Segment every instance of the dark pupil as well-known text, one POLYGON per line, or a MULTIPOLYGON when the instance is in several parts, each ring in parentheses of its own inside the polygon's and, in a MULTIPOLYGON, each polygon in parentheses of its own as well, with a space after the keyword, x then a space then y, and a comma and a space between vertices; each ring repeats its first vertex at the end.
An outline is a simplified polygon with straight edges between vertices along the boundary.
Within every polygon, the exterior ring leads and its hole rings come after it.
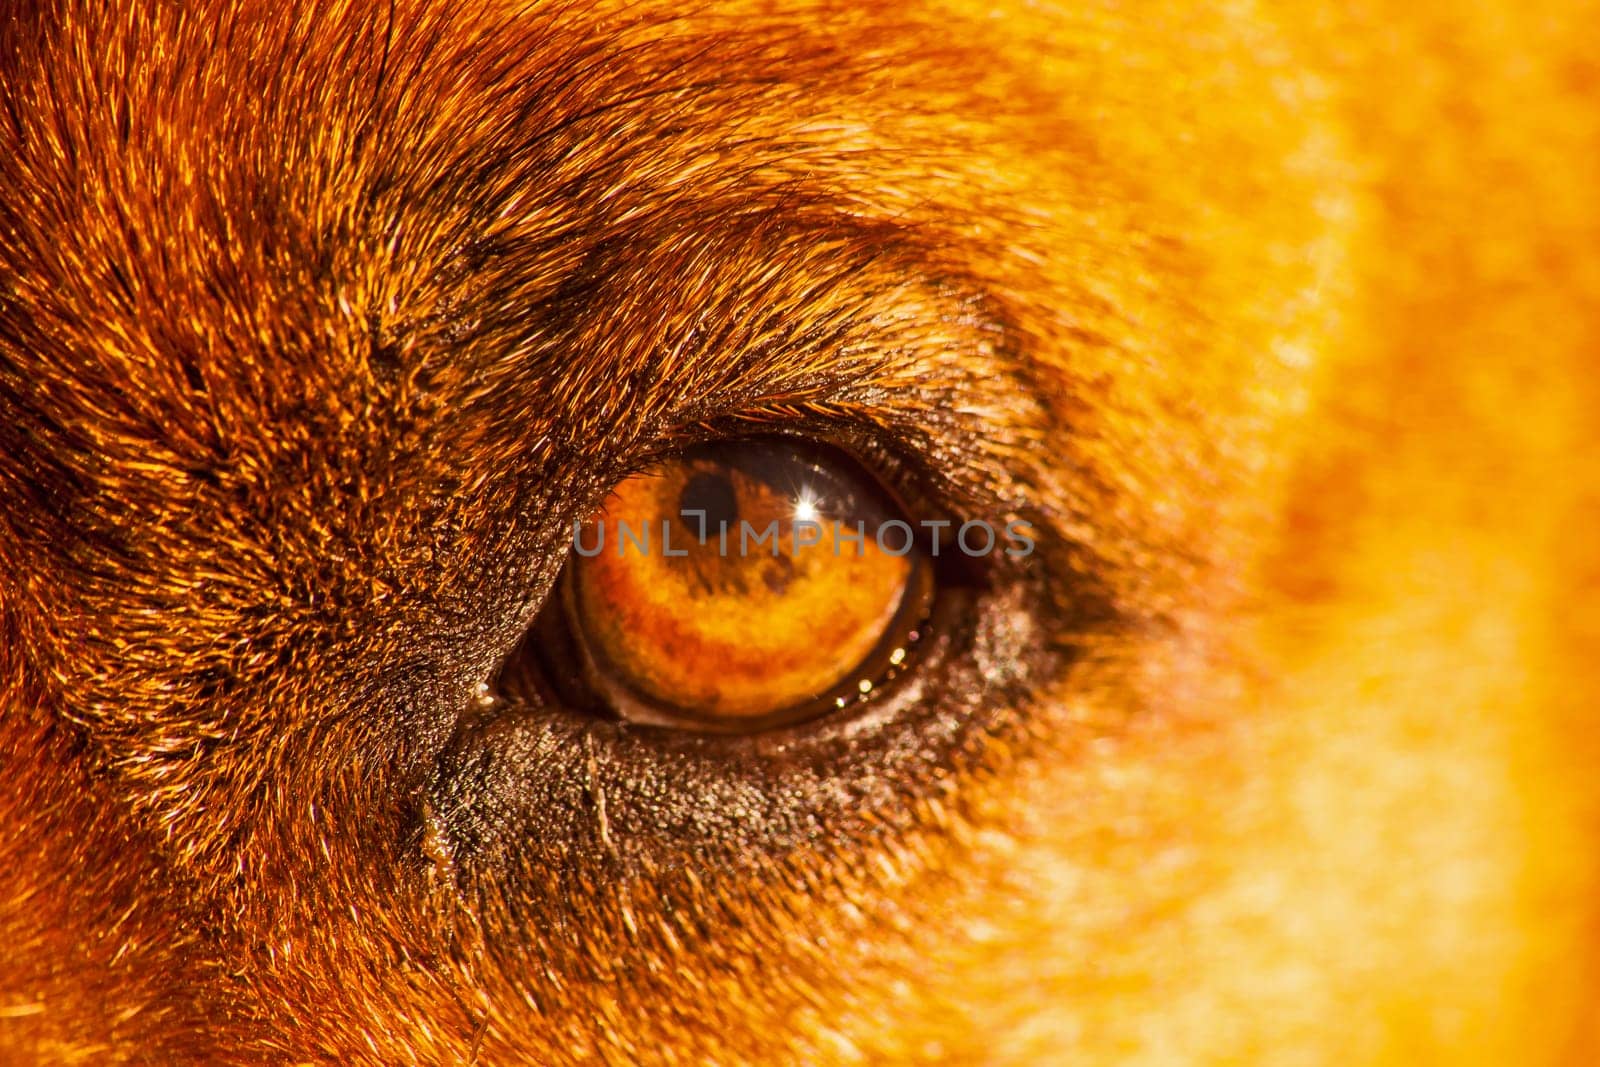
MULTIPOLYGON (((704 512, 703 519, 708 536, 713 536, 723 523, 730 529, 736 529, 739 516, 736 494, 730 478, 724 475, 701 471, 690 478, 680 493, 678 506, 681 513, 704 512)), ((682 523, 698 534, 701 517, 695 513, 682 516, 682 523)))

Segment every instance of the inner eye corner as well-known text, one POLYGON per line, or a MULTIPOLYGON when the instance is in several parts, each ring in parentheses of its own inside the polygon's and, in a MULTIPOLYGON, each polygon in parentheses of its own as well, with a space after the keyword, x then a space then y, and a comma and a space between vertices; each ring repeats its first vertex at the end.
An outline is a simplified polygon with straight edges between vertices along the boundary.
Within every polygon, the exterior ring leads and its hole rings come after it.
POLYGON ((958 520, 921 513, 903 501, 919 497, 834 443, 783 433, 724 438, 681 448, 620 480, 589 519, 575 523, 566 561, 540 616, 494 679, 496 694, 527 702, 551 703, 613 721, 692 734, 753 734, 846 716, 884 696, 920 667, 948 591, 971 586, 985 561, 950 551, 958 520))

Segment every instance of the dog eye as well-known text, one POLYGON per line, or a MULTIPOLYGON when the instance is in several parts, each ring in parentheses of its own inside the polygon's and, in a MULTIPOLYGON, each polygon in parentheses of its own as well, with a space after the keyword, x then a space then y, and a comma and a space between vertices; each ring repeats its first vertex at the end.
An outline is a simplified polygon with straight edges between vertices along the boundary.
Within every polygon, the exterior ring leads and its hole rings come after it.
POLYGON ((935 575, 925 538, 890 491, 849 455, 786 438, 727 441, 697 447, 629 476, 614 488, 597 514, 573 529, 573 552, 546 613, 542 646, 569 660, 563 673, 605 711, 626 721, 707 732, 740 733, 809 720, 864 700, 907 666, 934 594, 935 575))

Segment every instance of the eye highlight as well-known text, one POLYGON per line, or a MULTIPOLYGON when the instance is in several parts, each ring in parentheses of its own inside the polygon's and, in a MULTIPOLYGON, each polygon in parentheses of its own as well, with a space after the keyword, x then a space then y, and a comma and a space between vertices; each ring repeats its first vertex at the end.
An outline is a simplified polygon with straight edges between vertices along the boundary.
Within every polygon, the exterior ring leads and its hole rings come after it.
POLYGON ((701 445, 640 472, 616 485, 600 512, 574 530, 574 550, 552 606, 565 632, 547 646, 568 648, 578 676, 608 712, 628 721, 708 732, 745 732, 804 721, 862 700, 907 665, 934 596, 935 573, 924 540, 890 492, 848 455, 788 439, 753 439, 701 445))

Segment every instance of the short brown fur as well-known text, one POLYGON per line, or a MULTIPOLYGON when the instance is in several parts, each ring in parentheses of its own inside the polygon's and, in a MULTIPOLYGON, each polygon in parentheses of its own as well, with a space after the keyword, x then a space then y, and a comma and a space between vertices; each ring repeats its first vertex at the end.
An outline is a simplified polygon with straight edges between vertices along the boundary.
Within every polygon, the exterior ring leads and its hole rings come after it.
POLYGON ((501 4, 32 1, 0 12, 0 628, 0 1052, 8 1062, 1414 1062, 1590 1064, 1600 1053, 1592 1009, 1600 984, 1600 793, 1592 695, 1600 685, 1600 394, 1600 125, 1590 3, 1145 5, 501 4), (685 774, 647 805, 611 734, 574 726, 536 760, 545 793, 503 771, 447 788, 477 691, 525 631, 560 567, 563 534, 616 480, 668 446, 728 432, 848 428, 926 457, 958 505, 1039 517, 1059 542, 1035 596, 997 603, 988 666, 1026 682, 1003 707, 987 694, 938 719, 950 745, 807 769, 774 761, 770 791, 685 774), (841 767, 852 770, 848 808, 826 798, 841 767))

